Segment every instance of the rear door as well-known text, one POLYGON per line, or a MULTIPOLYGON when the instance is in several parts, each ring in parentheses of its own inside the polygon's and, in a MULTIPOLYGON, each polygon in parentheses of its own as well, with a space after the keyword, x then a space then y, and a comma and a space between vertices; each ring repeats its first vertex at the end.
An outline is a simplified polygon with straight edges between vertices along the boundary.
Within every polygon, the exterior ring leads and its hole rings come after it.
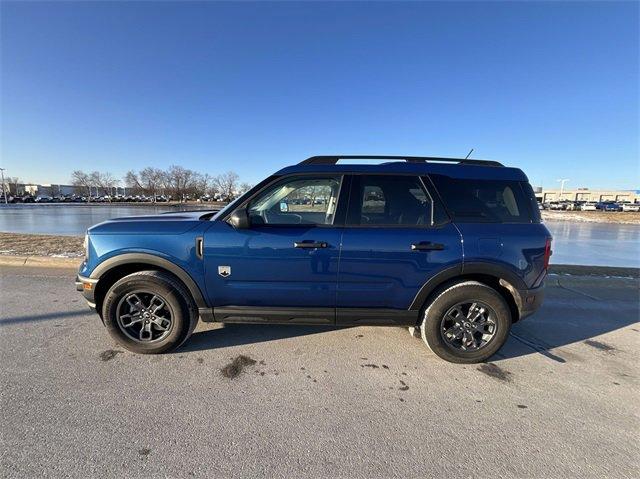
POLYGON ((432 276, 447 267, 462 262, 461 238, 457 230, 449 220, 439 202, 434 203, 432 194, 418 175, 353 175, 348 211, 342 241, 337 293, 338 323, 354 323, 369 324, 382 323, 415 324, 415 312, 408 313, 408 309, 423 284, 432 276))

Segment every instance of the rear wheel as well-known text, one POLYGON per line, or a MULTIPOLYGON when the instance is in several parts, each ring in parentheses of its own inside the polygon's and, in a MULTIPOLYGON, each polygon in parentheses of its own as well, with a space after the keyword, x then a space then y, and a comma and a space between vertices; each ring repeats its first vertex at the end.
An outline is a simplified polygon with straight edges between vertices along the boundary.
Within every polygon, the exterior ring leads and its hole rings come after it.
POLYGON ((477 281, 461 281, 442 288, 425 310, 420 330, 423 340, 432 351, 440 357, 448 361, 458 363, 475 363, 484 361, 497 352, 506 341, 512 322, 509 306, 501 295, 491 287, 477 281))
POLYGON ((198 318, 197 309, 189 293, 183 285, 171 275, 156 271, 143 271, 128 275, 117 281, 107 292, 103 305, 103 316, 105 324, 111 336, 124 347, 133 352, 149 354, 168 352, 175 349, 187 340, 195 328, 198 318))

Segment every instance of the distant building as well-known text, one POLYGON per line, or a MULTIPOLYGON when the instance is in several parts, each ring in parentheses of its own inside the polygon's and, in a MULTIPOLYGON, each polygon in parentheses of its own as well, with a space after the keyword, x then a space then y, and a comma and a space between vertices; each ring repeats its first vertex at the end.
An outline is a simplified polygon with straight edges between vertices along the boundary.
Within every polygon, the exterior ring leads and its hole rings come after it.
POLYGON ((591 202, 610 201, 615 201, 636 202, 640 201, 640 196, 634 190, 591 190, 587 188, 568 189, 564 189, 561 194, 560 189, 547 189, 538 187, 533 189, 539 202, 547 202, 564 200, 573 201, 587 201, 591 202))
MULTIPOLYGON (((86 188, 81 187, 77 187, 73 185, 55 184, 13 183, 8 183, 5 179, 5 187, 10 194, 40 196, 82 196, 87 195, 86 188)), ((126 194, 126 189, 122 187, 114 187, 110 190, 112 195, 121 195, 126 194)), ((92 186, 92 196, 104 195, 104 190, 92 186)))
POLYGON ((25 192, 34 196, 42 195, 43 196, 50 196, 71 195, 78 194, 76 187, 72 185, 50 184, 24 184, 24 190, 25 192))

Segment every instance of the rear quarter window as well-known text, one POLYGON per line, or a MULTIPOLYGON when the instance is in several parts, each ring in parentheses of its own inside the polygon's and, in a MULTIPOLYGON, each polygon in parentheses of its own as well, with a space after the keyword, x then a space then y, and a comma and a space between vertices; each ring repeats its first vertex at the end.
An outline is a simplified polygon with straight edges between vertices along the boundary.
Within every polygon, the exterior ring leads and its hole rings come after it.
POLYGON ((531 195, 535 203, 535 197, 529 184, 517 181, 503 180, 461 179, 449 177, 444 175, 430 175, 430 176, 448 211, 454 221, 462 222, 505 223, 531 223, 540 221, 539 213, 537 207, 533 212, 531 195))

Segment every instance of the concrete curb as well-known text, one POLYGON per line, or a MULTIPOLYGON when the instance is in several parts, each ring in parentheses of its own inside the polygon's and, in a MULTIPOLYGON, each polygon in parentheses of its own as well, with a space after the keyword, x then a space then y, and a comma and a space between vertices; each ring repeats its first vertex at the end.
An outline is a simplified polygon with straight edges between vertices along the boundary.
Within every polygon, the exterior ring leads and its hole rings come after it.
POLYGON ((78 269, 82 261, 82 258, 68 258, 56 257, 34 256, 22 256, 0 255, 0 266, 27 267, 44 267, 59 268, 78 269))
MULTIPOLYGON (((25 267, 40 267, 65 268, 77 270, 82 262, 82 258, 68 258, 37 256, 22 256, 0 255, 0 266, 25 267)), ((621 277, 640 278, 640 268, 569 265, 551 265, 550 270, 550 274, 567 274, 577 276, 612 276, 621 277)))
POLYGON ((639 278, 640 278, 640 268, 626 267, 587 266, 585 265, 550 265, 549 273, 554 274, 580 276, 601 276, 639 278))

